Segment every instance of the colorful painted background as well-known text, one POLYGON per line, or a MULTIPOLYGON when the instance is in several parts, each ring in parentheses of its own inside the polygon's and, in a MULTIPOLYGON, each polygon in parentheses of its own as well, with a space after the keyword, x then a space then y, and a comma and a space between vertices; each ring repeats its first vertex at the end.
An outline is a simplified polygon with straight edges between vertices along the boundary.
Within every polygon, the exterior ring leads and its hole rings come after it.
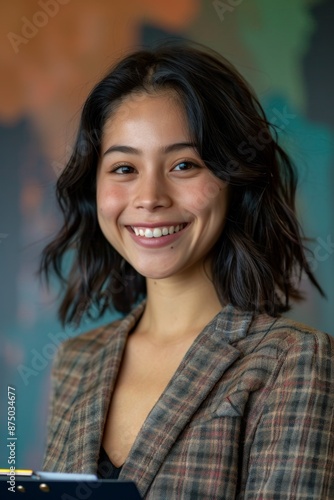
MULTIPOLYGON (((0 467, 7 466, 7 385, 15 387, 17 426, 16 466, 40 469, 45 441, 50 369, 53 356, 60 341, 94 327, 96 322, 86 321, 76 330, 62 329, 56 318, 56 289, 47 292, 36 276, 40 251, 59 226, 60 221, 54 198, 54 184, 70 153, 81 106, 89 91, 113 61, 134 48, 172 37, 192 39, 216 49, 232 61, 255 88, 270 120, 281 128, 281 140, 293 156, 300 172, 299 212, 305 233, 312 238, 310 264, 327 294, 327 300, 322 299, 303 278, 302 284, 307 300, 289 315, 294 318, 334 335, 334 197, 334 113, 333 36, 334 2, 305 0, 159 0, 37 0, 17 0, 0 4, 0 149, 1 155, 0 222, 1 309, 0 390, 0 467)), ((110 321, 110 314, 101 321, 110 321)))

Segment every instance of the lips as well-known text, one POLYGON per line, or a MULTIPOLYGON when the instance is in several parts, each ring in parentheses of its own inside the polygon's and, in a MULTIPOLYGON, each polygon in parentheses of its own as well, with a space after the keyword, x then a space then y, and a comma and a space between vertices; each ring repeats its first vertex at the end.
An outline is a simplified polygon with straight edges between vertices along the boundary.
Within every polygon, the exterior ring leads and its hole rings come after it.
POLYGON ((184 229, 187 223, 181 223, 177 224, 171 224, 173 225, 166 224, 159 226, 150 227, 144 226, 130 226, 135 235, 138 236, 150 239, 151 238, 159 238, 163 237, 177 233, 183 229, 184 229))

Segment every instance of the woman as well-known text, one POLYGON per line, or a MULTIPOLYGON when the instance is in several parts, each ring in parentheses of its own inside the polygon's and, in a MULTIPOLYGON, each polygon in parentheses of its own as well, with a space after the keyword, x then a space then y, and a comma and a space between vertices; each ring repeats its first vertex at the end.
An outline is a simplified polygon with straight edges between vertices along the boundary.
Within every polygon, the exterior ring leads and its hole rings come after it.
POLYGON ((93 303, 101 314, 112 305, 127 316, 123 319, 66 341, 59 349, 53 372, 54 386, 45 469, 56 471, 97 473, 101 476, 134 480, 145 499, 269 499, 334 498, 333 416, 334 386, 333 340, 329 336, 281 317, 293 300, 302 298, 297 286, 302 272, 322 292, 308 265, 294 207, 296 177, 291 162, 279 145, 274 131, 244 80, 226 60, 207 50, 182 45, 137 52, 120 61, 93 90, 84 106, 78 137, 72 157, 58 181, 57 196, 66 221, 56 238, 44 251, 41 269, 47 275, 52 268, 67 286, 59 314, 63 322, 79 321, 93 303), (63 257, 70 249, 74 260, 68 277, 62 269, 63 257))

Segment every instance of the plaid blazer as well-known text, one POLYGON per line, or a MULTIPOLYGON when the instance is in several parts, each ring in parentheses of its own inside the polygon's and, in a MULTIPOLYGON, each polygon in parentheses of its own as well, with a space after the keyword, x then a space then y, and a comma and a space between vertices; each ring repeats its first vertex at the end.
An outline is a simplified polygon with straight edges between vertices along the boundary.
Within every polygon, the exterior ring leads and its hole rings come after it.
MULTIPOLYGON (((145 421, 120 474, 120 479, 134 480, 144 498, 152 500, 181 499, 314 500, 334 500, 334 338, 286 319, 241 312, 228 305, 201 332, 188 351, 167 387, 145 421)), ((55 471, 96 473, 98 456, 107 413, 128 333, 134 327, 144 308, 142 304, 124 319, 68 340, 60 346, 53 368, 53 392, 44 470, 55 471)))

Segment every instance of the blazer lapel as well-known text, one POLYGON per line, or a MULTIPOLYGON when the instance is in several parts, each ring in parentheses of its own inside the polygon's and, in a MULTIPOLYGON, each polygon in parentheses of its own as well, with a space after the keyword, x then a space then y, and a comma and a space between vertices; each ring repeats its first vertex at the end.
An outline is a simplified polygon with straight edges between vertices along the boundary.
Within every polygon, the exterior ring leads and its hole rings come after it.
POLYGON ((228 368, 241 354, 231 343, 246 336, 253 314, 239 312, 231 306, 226 306, 199 335, 190 348, 164 392, 148 416, 141 429, 120 474, 120 479, 130 479, 136 482, 141 493, 144 497, 150 485, 169 451, 186 425, 217 382, 228 368))
POLYGON ((69 431, 67 461, 68 470, 96 474, 97 462, 110 401, 112 393, 120 366, 128 334, 134 326, 142 313, 145 304, 143 303, 123 320, 117 328, 112 330, 106 326, 101 339, 102 345, 82 369, 82 377, 79 390, 73 403, 71 427, 69 431))

